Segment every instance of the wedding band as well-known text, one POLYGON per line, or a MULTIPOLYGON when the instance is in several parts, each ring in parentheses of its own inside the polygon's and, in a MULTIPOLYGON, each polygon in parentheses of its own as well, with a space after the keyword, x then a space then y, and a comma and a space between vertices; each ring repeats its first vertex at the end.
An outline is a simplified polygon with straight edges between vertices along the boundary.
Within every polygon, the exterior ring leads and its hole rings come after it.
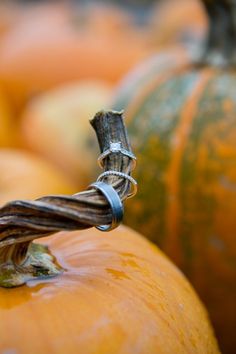
POLYGON ((93 188, 101 192, 105 197, 110 206, 112 213, 112 220, 111 224, 107 225, 104 225, 96 226, 97 229, 101 231, 110 231, 116 228, 121 222, 123 218, 123 205, 118 194, 114 188, 110 185, 104 182, 97 181, 89 186, 89 188, 93 188))
POLYGON ((98 183, 103 177, 107 177, 111 175, 119 176, 119 177, 127 179, 131 184, 132 184, 133 188, 132 192, 128 194, 127 198, 131 198, 132 197, 137 193, 138 185, 135 179, 130 176, 129 175, 122 172, 116 171, 106 171, 99 175, 99 177, 97 179, 98 183))

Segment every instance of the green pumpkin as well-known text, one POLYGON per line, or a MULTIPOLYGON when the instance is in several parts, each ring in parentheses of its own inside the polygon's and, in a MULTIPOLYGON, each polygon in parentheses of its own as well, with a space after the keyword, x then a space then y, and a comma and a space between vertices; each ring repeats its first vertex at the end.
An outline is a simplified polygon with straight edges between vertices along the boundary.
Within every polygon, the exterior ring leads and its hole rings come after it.
POLYGON ((210 15, 211 24, 207 41, 197 61, 193 61, 184 50, 180 49, 161 54, 144 63, 126 78, 118 89, 114 102, 114 109, 125 109, 129 134, 138 162, 136 178, 139 183, 139 192, 134 200, 127 203, 126 218, 125 222, 155 242, 170 256, 189 278, 208 308, 224 353, 232 354, 236 347, 235 329, 236 325, 236 245, 235 240, 236 224, 236 80, 235 59, 233 43, 236 39, 236 35, 232 38, 236 30, 232 15, 235 11, 232 3, 218 0, 214 2, 203 1, 210 15), (229 24, 226 27, 222 20, 225 15, 229 24))

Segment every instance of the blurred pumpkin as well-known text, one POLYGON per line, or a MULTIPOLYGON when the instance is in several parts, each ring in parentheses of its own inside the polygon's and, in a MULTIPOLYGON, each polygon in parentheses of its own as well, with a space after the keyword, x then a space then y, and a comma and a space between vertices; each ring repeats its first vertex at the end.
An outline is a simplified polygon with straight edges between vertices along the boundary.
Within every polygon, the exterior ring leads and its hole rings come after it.
POLYGON ((36 155, 25 151, 10 149, 0 149, 0 164, 1 168, 0 179, 0 205, 12 200, 19 199, 34 199, 42 196, 46 194, 71 194, 77 191, 71 182, 70 182, 53 166, 36 155))
POLYGON ((24 102, 36 94, 61 83, 83 79, 103 79, 114 83, 136 63, 147 55, 151 50, 143 34, 132 26, 132 19, 124 12, 114 6, 77 6, 70 4, 59 4, 45 3, 38 5, 31 5, 22 18, 4 37, 0 44, 0 79, 17 105, 21 107, 24 102), (54 14, 54 5, 56 10, 54 14))
POLYGON ((55 163, 67 174, 73 179, 78 182, 80 187, 86 187, 91 182, 97 171, 94 167, 94 162, 99 154, 98 144, 94 139, 94 132, 90 129, 89 119, 99 110, 109 108, 108 106, 111 94, 111 86, 104 82, 98 81, 85 81, 55 89, 44 94, 31 102, 26 109, 22 118, 22 135, 24 140, 28 147, 38 152, 55 163))
POLYGON ((0 87, 0 147, 9 147, 14 145, 17 144, 17 125, 14 120, 14 115, 9 101, 6 95, 2 89, 0 87))
POLYGON ((108 235, 93 229, 81 232, 63 232, 43 240, 66 270, 62 275, 47 280, 33 281, 22 287, 10 289, 0 289, 0 351, 5 353, 10 351, 27 354, 52 353, 63 354, 76 353, 90 354, 94 353, 113 354, 137 353, 144 354, 165 354, 169 353, 182 354, 215 354, 219 353, 205 310, 190 285, 174 265, 155 247, 142 237, 127 228, 121 227, 108 235))
POLYGON ((0 42, 2 38, 15 24, 16 24, 18 20, 21 13, 20 8, 15 2, 8 2, 8 3, 4 1, 0 3, 0 42))
POLYGON ((207 25, 207 19, 205 15, 204 10, 199 0, 165 0, 157 3, 153 9, 149 20, 150 32, 154 43, 159 46, 163 46, 172 45, 177 42, 191 44, 195 40, 200 40, 203 38, 207 25))
POLYGON ((164 54, 158 59, 154 60, 153 65, 142 64, 142 70, 128 76, 120 89, 114 104, 115 109, 125 108, 129 133, 133 147, 139 162, 136 172, 136 177, 140 182, 139 193, 127 208, 126 223, 140 231, 161 246, 184 272, 198 291, 208 308, 214 324, 223 352, 231 354, 235 350, 236 344, 235 330, 236 312, 235 300, 236 296, 236 253, 235 240, 236 220, 235 216, 236 204, 236 132, 235 125, 236 107, 235 36, 236 30, 232 14, 236 16, 233 4, 219 0, 211 2, 203 1, 211 16, 211 25, 206 47, 202 52, 202 57, 197 66, 184 58, 182 62, 174 57, 171 64, 171 52, 164 54), (169 62, 165 62, 164 58, 169 58, 169 62))

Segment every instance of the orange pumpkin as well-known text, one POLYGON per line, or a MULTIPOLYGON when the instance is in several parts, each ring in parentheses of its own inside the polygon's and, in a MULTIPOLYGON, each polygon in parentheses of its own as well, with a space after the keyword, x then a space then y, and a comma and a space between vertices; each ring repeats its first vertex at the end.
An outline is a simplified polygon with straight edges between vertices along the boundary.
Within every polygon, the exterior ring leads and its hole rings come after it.
POLYGON ((78 9, 66 4, 55 5, 56 12, 54 13, 52 4, 40 4, 42 5, 31 6, 28 14, 13 28, 4 37, 0 45, 0 79, 19 107, 28 99, 37 93, 62 83, 82 79, 103 79, 114 83, 137 62, 150 52, 150 48, 141 32, 133 28, 128 22, 132 20, 126 14, 114 7, 110 8, 88 7, 78 6, 78 9))
MULTIPOLYGON (((199 293, 209 311, 224 353, 233 353, 236 346, 235 329, 236 309, 235 305, 236 291, 236 264, 235 229, 236 192, 234 187, 236 183, 235 165, 236 161, 236 131, 235 126, 236 104, 235 86, 236 82, 234 47, 232 38, 222 28, 222 1, 211 2, 213 17, 212 22, 215 31, 209 36, 207 49, 199 66, 189 62, 185 56, 176 56, 171 56, 170 52, 155 60, 151 66, 149 62, 142 65, 142 71, 136 70, 137 74, 131 74, 125 81, 125 86, 120 88, 118 97, 114 105, 115 109, 125 108, 129 134, 139 162, 136 172, 136 177, 140 182, 139 193, 127 209, 126 222, 160 245, 185 273, 199 293), (216 63, 224 63, 225 68, 215 67, 216 63)), ((226 11, 229 28, 232 29, 231 15, 226 11)))
POLYGON ((207 20, 201 4, 199 0, 165 0, 157 3, 153 10, 149 21, 150 31, 150 35, 154 43, 159 46, 173 45, 176 42, 190 43, 194 40, 201 40, 207 27, 207 20))
POLYGON ((65 178, 57 169, 36 155, 25 151, 9 149, 0 149, 0 164, 1 168, 0 179, 0 205, 12 200, 19 199, 34 199, 46 194, 71 194, 76 192, 76 190, 72 183, 65 178))
POLYGON ((17 130, 18 132, 17 126, 14 120, 14 115, 9 101, 4 91, 0 88, 0 147, 9 147, 17 144, 18 139, 17 138, 17 130))
POLYGON ((48 92, 40 96, 28 105, 22 117, 22 136, 27 146, 41 154, 52 161, 74 180, 79 183, 80 188, 88 187, 86 186, 92 182, 94 175, 96 175, 96 168, 94 171, 94 162, 99 153, 97 141, 94 142, 94 132, 90 129, 89 119, 100 109, 108 108, 111 92, 111 88, 107 83, 93 80, 81 82, 71 85, 64 86, 48 92))
POLYGON ((64 274, 48 280, 33 281, 22 287, 11 289, 0 289, 0 351, 4 353, 12 351, 27 354, 51 353, 116 354, 134 353, 147 354, 165 354, 169 353, 182 354, 215 354, 219 353, 205 310, 190 285, 178 270, 158 249, 136 233, 123 226, 107 235, 93 229, 81 232, 61 233, 41 241, 47 244, 65 270, 64 274))
POLYGON ((7 33, 18 21, 20 17, 21 13, 20 8, 17 4, 12 2, 8 2, 8 5, 5 1, 0 4, 0 42, 2 38, 2 37, 7 34, 7 33))

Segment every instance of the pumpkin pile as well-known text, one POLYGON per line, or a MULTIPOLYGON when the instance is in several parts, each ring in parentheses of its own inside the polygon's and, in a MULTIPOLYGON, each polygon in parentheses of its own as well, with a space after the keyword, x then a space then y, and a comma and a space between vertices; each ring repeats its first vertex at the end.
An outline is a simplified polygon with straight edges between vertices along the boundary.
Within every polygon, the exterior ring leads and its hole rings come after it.
POLYGON ((116 6, 75 6, 60 2, 56 4, 50 3, 27 6, 24 11, 20 8, 17 18, 5 35, 0 38, 0 83, 4 86, 11 96, 16 106, 21 108, 23 103, 28 99, 37 94, 62 83, 86 79, 106 80, 111 83, 115 83, 137 62, 149 54, 152 49, 147 43, 147 39, 142 30, 136 29, 132 25, 132 18, 116 6))
MULTIPOLYGON (((87 186, 91 181, 92 161, 97 155, 97 147, 93 142, 93 136, 89 129, 88 120, 95 114, 97 110, 109 108, 109 100, 113 87, 124 74, 134 66, 136 62, 149 55, 154 49, 143 28, 136 25, 134 17, 123 8, 116 5, 96 4, 89 2, 87 3, 46 2, 30 3, 0 3, 0 147, 9 148, 13 147, 21 149, 21 154, 25 151, 41 156, 57 169, 59 174, 64 174, 67 181, 73 185, 74 191, 87 186)), ((61 194, 64 190, 58 190, 61 194)))
POLYGON ((138 195, 126 204, 124 222, 138 232, 123 226, 105 235, 95 229, 60 233, 38 242, 47 245, 58 263, 66 270, 55 278, 32 281, 20 287, 9 289, 0 288, 0 353, 15 351, 26 354, 53 353, 82 353, 125 354, 140 353, 219 354, 214 331, 223 354, 232 354, 236 345, 234 333, 236 324, 236 267, 235 229, 236 186, 236 133, 234 125, 236 107, 235 86, 235 8, 232 0, 211 0, 79 1, 72 2, 3 2, 0 6, 0 207, 15 199, 34 199, 53 194, 70 195, 86 188, 100 174, 95 162, 99 154, 98 145, 88 122, 98 110, 124 110, 130 141, 138 162, 134 175, 139 185, 138 195), (183 275, 172 262, 183 271, 183 275))

